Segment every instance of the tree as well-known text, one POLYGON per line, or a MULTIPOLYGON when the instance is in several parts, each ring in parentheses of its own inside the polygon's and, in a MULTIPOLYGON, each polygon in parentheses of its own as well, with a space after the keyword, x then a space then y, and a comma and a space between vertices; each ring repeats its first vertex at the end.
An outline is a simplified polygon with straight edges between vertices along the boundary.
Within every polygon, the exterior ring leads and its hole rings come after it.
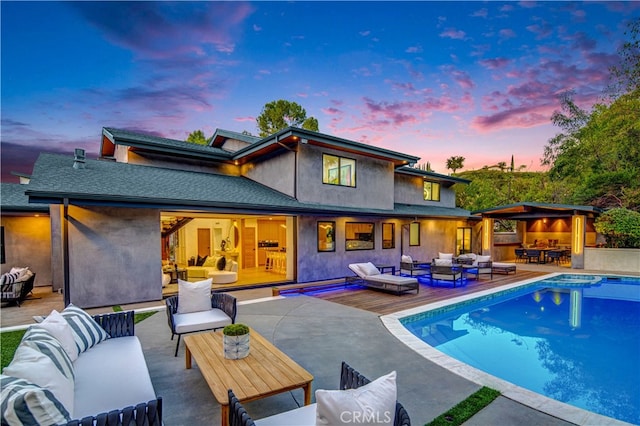
POLYGON ((453 156, 449 158, 448 157, 446 164, 446 168, 452 170, 452 173, 454 173, 459 169, 463 168, 464 160, 465 162, 465 157, 461 156, 453 156))
POLYGON ((207 143, 207 139, 204 134, 205 133, 201 130, 195 130, 189 134, 186 140, 188 142, 189 142, 202 145, 206 145, 207 143))
POLYGON ((267 103, 263 108, 261 113, 256 120, 260 137, 266 137, 288 127, 299 127, 313 131, 319 131, 317 118, 311 117, 307 118, 305 109, 297 103, 284 100, 283 99, 267 103))
POLYGON ((618 65, 611 67, 612 81, 608 89, 612 97, 618 97, 620 94, 633 92, 640 89, 640 18, 636 18, 628 23, 628 30, 624 33, 629 36, 630 40, 624 43, 618 52, 621 60, 618 65))
POLYGON ((608 247, 619 248, 640 248, 640 213, 622 208, 615 208, 606 212, 597 218, 594 224, 596 231, 605 236, 608 247))

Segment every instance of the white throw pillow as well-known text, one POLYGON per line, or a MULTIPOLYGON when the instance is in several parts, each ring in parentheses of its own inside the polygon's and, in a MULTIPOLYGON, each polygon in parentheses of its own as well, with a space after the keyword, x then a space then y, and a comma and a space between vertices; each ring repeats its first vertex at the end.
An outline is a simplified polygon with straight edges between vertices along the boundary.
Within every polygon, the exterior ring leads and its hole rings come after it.
POLYGON ((390 425, 394 423, 397 394, 396 381, 396 371, 381 377, 366 385, 356 389, 338 390, 316 390, 315 395, 317 404, 316 415, 316 425, 346 425, 350 426, 369 425, 390 425))
POLYGON ((401 258, 401 262, 404 263, 413 263, 413 260, 411 256, 407 255, 402 255, 401 258))
POLYGON ((441 253, 439 252, 438 258, 441 259, 447 259, 452 260, 453 258, 453 253, 441 253))
POLYGON ((489 255, 485 256, 478 256, 476 260, 478 263, 482 262, 486 262, 490 261, 491 256, 489 255))
POLYGON ((439 259, 434 259, 435 265, 438 266, 452 266, 452 261, 451 259, 447 259, 437 258, 439 259))
POLYGON ((69 413, 73 413, 74 407, 74 381, 60 372, 53 359, 44 353, 32 346, 24 344, 20 344, 16 350, 13 360, 3 371, 4 375, 20 378, 46 389, 50 391, 69 413))
POLYGON ((210 278, 205 280, 192 283, 187 281, 178 280, 178 307, 177 312, 180 314, 186 313, 206 311, 211 309, 211 292, 212 278, 210 278))
POLYGON ((360 265, 360 269, 363 273, 363 274, 367 276, 377 275, 381 274, 378 268, 370 262, 366 262, 368 263, 362 263, 358 265, 360 265))
POLYGON ((75 341, 73 332, 69 324, 61 314, 58 311, 54 310, 36 327, 44 328, 58 340, 72 362, 78 358, 78 349, 75 341))
POLYGON ((68 323, 73 331, 74 337, 79 353, 84 352, 97 344, 109 338, 107 332, 86 312, 80 308, 70 303, 61 314, 68 323))

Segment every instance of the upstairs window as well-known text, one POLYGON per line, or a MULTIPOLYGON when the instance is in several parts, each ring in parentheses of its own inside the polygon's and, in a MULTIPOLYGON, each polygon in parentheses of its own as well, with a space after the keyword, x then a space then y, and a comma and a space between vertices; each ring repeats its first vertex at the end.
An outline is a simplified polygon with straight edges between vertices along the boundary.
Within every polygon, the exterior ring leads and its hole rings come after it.
POLYGON ((355 187, 356 185, 355 173, 356 161, 352 159, 325 154, 323 154, 323 183, 333 185, 355 187))
POLYGON ((433 201, 440 201, 440 184, 435 182, 424 181, 424 185, 423 189, 424 195, 424 200, 433 201))

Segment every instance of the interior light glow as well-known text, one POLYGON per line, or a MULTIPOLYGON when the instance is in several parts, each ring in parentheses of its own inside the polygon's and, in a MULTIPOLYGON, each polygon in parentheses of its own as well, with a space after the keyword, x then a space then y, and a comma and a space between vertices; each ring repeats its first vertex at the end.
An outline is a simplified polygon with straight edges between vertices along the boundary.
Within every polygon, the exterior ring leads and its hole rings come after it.
POLYGON ((490 232, 490 226, 491 222, 490 219, 483 219, 483 249, 485 250, 489 250, 490 246, 490 240, 489 242, 490 232))
POLYGON ((584 239, 584 219, 580 216, 573 216, 572 220, 573 238, 572 246, 572 250, 574 254, 581 254, 583 250, 584 239))

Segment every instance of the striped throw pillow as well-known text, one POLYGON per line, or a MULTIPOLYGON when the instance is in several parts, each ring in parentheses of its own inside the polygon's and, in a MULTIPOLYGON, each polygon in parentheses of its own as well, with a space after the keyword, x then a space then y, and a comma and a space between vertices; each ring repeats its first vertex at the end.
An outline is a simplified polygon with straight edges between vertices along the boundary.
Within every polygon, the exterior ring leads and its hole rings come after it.
POLYGON ((59 340, 54 337, 49 331, 37 325, 35 325, 28 328, 20 344, 29 346, 41 352, 50 358, 55 365, 57 370, 64 376, 72 381, 75 380, 75 375, 72 361, 59 340))
POLYGON ((2 424, 15 425, 41 425, 64 424, 71 420, 70 414, 51 392, 26 380, 4 375, 0 375, 0 406, 2 410, 2 424))
POLYGON ((79 353, 85 352, 85 351, 110 337, 104 329, 88 314, 83 310, 70 303, 61 314, 69 324, 71 326, 79 353))

